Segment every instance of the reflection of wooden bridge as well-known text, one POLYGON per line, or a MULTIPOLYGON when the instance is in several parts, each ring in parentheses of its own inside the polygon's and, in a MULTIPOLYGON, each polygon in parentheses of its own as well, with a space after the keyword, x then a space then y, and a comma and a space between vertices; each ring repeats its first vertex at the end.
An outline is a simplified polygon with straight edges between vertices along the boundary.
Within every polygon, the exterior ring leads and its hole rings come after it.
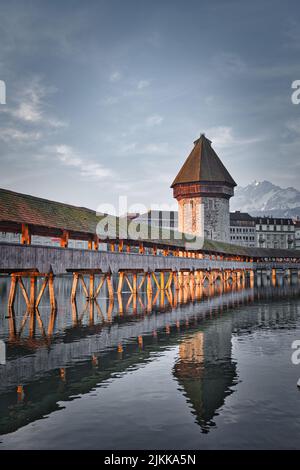
MULTIPOLYGON (((101 316, 96 307, 92 318, 86 303, 80 312, 75 302, 70 313, 72 317, 72 327, 65 330, 63 334, 53 335, 55 331, 53 318, 47 316, 49 326, 44 325, 40 332, 45 332, 37 337, 32 336, 32 331, 29 327, 26 336, 9 322, 8 356, 6 366, 0 369, 0 388, 25 383, 36 374, 45 373, 50 370, 69 366, 84 358, 89 357, 93 360, 94 356, 109 349, 114 349, 121 353, 128 340, 135 340, 142 348, 144 335, 156 336, 158 331, 163 329, 168 333, 172 327, 179 329, 182 322, 187 326, 192 323, 196 313, 211 316, 213 312, 220 313, 234 307, 252 302, 254 298, 254 293, 252 289, 245 289, 240 286, 228 285, 225 289, 220 286, 207 286, 192 294, 187 290, 181 293, 175 293, 174 297, 165 296, 163 305, 160 292, 153 297, 151 305, 147 304, 147 295, 129 295, 124 312, 120 313, 118 301, 113 305, 109 298, 106 307, 101 309, 101 316), (32 351, 30 355, 23 355, 24 349, 32 351), (85 326, 82 322, 85 314, 88 320, 85 326), (154 315, 149 315, 150 306, 152 312, 157 311, 154 315), (13 353, 10 358, 10 347, 13 353), (197 302, 197 310, 193 302, 197 302), (20 346, 20 354, 17 353, 20 346)), ((19 320, 22 325, 24 317, 19 320)))
MULTIPOLYGON (((187 283, 179 289, 159 289, 149 292, 139 292, 135 293, 129 292, 127 294, 117 293, 117 295, 106 299, 107 304, 104 310, 97 298, 92 298, 86 297, 84 302, 78 307, 76 298, 71 299, 72 327, 80 327, 87 323, 89 326, 100 325, 104 326, 112 324, 115 319, 116 312, 119 319, 125 318, 129 315, 134 315, 135 320, 141 315, 147 315, 158 308, 160 312, 169 312, 181 305, 186 304, 217 295, 228 294, 233 290, 236 291, 242 290, 246 285, 244 277, 241 282, 232 282, 209 284, 204 285, 187 283)), ((38 305, 33 310, 31 306, 26 304, 26 308, 24 314, 20 318, 20 313, 16 316, 14 307, 9 308, 8 322, 9 340, 11 344, 25 344, 29 347, 35 348, 45 344, 50 344, 54 332, 56 316, 57 312, 56 308, 51 308, 49 313, 43 320, 40 314, 38 305), (26 335, 24 338, 24 332, 27 324, 26 335)), ((26 290, 22 281, 22 291, 27 299, 28 297, 26 290)), ((86 294, 85 289, 81 289, 81 294, 86 294)), ((44 285, 44 281, 40 290, 41 294, 44 285)))

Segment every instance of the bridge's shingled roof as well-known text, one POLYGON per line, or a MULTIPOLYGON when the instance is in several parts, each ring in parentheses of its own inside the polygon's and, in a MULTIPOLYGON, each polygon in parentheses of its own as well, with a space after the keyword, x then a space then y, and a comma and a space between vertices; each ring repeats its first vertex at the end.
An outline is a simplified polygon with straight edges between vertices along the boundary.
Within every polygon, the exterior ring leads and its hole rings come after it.
MULTIPOLYGON (((90 209, 70 205, 19 193, 4 189, 0 189, 0 231, 3 225, 11 223, 18 224, 24 223, 33 226, 66 230, 84 235, 96 234, 97 225, 103 216, 90 209)), ((296 250, 285 250, 257 248, 251 248, 210 240, 205 240, 201 251, 222 254, 243 256, 260 258, 261 257, 300 257, 300 252, 296 250)), ((132 221, 129 223, 137 225, 136 233, 142 233, 138 239, 145 242, 162 246, 168 246, 181 249, 185 248, 186 242, 184 235, 175 230, 160 228, 158 238, 152 239, 149 224, 140 224, 132 221)), ((116 217, 116 221, 115 225, 116 229, 115 233, 106 232, 100 239, 118 239, 123 237, 118 235, 123 231, 120 228, 120 218, 116 217)))
POLYGON ((97 222, 96 212, 92 210, 36 197, 19 193, 4 189, 0 189, 0 221, 22 223, 39 226, 56 228, 85 233, 95 233, 97 222))
POLYGON ((194 142, 194 147, 182 167, 172 184, 171 188, 178 184, 206 182, 213 183, 215 182, 228 184, 233 187, 237 185, 223 164, 211 145, 211 141, 202 134, 199 139, 194 142))

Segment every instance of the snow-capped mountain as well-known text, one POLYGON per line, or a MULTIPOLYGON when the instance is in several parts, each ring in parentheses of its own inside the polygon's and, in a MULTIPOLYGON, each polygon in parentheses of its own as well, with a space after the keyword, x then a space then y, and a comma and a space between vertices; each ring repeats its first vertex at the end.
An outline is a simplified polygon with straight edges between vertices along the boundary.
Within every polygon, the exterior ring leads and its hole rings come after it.
POLYGON ((254 216, 267 215, 278 217, 300 217, 300 191, 299 191, 292 187, 285 188, 285 189, 275 185, 268 181, 259 182, 255 181, 254 182, 245 187, 237 187, 235 190, 235 196, 231 199, 231 203, 230 207, 232 211, 238 210, 242 212, 247 212, 254 216))

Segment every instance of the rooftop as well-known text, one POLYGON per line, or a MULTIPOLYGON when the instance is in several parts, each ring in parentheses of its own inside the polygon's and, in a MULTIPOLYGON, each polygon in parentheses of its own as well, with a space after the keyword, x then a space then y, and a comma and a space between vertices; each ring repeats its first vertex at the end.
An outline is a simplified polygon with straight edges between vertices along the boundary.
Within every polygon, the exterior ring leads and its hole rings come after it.
POLYGON ((255 217, 255 220, 256 224, 273 225, 293 225, 293 219, 289 218, 277 218, 265 216, 261 217, 255 217))
POLYGON ((256 220, 249 214, 244 212, 236 211, 230 213, 230 220, 233 221, 249 221, 253 222, 256 220))
POLYGON ((210 183, 215 182, 226 184, 233 187, 237 185, 223 164, 211 145, 211 141, 202 134, 194 143, 194 147, 172 184, 171 188, 178 184, 206 182, 210 183))

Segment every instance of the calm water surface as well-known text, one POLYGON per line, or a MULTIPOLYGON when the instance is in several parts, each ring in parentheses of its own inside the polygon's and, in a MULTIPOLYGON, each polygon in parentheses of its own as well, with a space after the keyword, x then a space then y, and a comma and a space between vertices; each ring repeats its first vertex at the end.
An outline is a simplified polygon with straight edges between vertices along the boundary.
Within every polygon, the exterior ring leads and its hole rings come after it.
POLYGON ((83 296, 79 295, 76 307, 70 303, 70 278, 56 279, 58 306, 56 316, 51 316, 45 300, 34 323, 24 317, 25 308, 20 295, 17 299, 14 322, 8 318, 6 309, 8 281, 2 277, 0 281, 0 337, 6 344, 6 364, 0 366, 0 449, 141 449, 162 448, 172 449, 257 448, 300 448, 300 392, 295 384, 300 376, 300 367, 291 364, 292 341, 300 338, 300 285, 269 286, 239 289, 231 287, 222 293, 221 286, 214 288, 205 287, 191 302, 184 294, 174 309, 174 296, 155 299, 154 306, 147 309, 147 297, 143 295, 136 299, 124 294, 121 299, 116 297, 113 305, 104 297, 93 307, 84 304, 83 296))

